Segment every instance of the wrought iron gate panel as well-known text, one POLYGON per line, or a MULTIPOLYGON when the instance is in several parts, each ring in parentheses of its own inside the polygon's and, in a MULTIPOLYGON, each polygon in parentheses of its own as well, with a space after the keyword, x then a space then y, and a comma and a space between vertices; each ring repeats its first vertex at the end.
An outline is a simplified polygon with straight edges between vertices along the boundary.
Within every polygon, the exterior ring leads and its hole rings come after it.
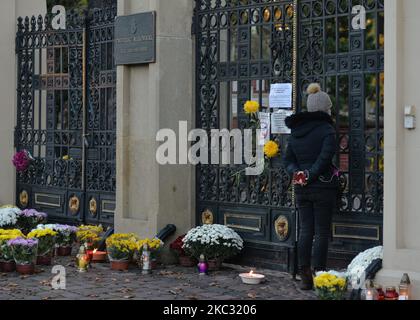
MULTIPOLYGON (((262 106, 267 107, 270 83, 283 82, 293 82, 297 93, 295 107, 299 110, 305 107, 305 89, 311 81, 320 81, 333 98, 338 132, 337 160, 343 172, 341 179, 343 192, 340 211, 334 218, 334 242, 332 251, 350 255, 366 247, 381 242, 383 161, 383 97, 383 0, 352 1, 346 0, 303 0, 257 1, 245 0, 229 1, 196 0, 193 30, 196 36, 196 127, 207 130, 222 128, 245 128, 247 117, 241 108, 248 99, 258 100, 262 106), (364 4, 367 10, 368 24, 366 31, 351 31, 352 5, 364 4), (366 113, 365 103, 371 103, 370 114, 366 113), (372 45, 372 32, 376 41, 372 45), (377 231, 378 237, 370 237, 377 231), (297 74, 293 74, 295 65, 297 74), (369 91, 370 96, 364 94, 369 91)), ((238 184, 233 174, 239 167, 222 165, 203 165, 197 167, 197 218, 199 223, 214 222, 230 225, 242 234, 249 247, 281 251, 286 248, 286 259, 280 262, 290 270, 296 233, 291 194, 290 179, 282 167, 279 158, 271 163, 267 174, 255 177, 242 176, 238 184), (288 224, 290 233, 284 238, 278 232, 285 220, 288 224)), ((288 136, 276 135, 271 137, 279 141, 283 151, 286 146, 288 136)))
MULTIPOLYGON (((91 63, 86 63, 86 56, 90 60, 88 50, 97 43, 112 43, 113 36, 112 21, 116 14, 116 1, 113 7, 100 10, 91 10, 89 15, 71 10, 67 10, 66 29, 52 30, 50 15, 34 17, 19 18, 16 45, 18 71, 17 94, 17 124, 15 130, 15 146, 18 150, 27 149, 35 159, 25 173, 17 173, 17 205, 23 208, 36 208, 48 213, 52 221, 70 222, 98 222, 112 225, 115 205, 115 68, 112 62, 103 69, 91 63), (85 100, 87 93, 96 86, 106 88, 108 95, 94 104, 85 100), (100 116, 104 112, 109 120, 103 127, 90 126, 90 119, 100 116), (100 38, 87 43, 86 38, 94 31, 102 35, 105 31, 106 39, 100 38), (97 151, 95 167, 101 168, 97 174, 91 169, 92 157, 97 151), (93 177, 102 181, 96 184, 90 183, 93 177), (95 70, 100 74, 98 81, 94 80, 95 70), (86 192, 95 191, 94 195, 86 196, 86 192), (101 82, 106 72, 105 83, 101 82), (93 203, 92 199, 98 200, 97 204, 93 203)), ((109 60, 113 62, 113 51, 108 49, 109 60)))
MULTIPOLYGON (((195 20, 197 78, 196 82, 197 102, 197 111, 196 126, 209 131, 216 128, 245 128, 248 118, 241 108, 245 102, 252 98, 259 101, 261 105, 267 106, 269 84, 276 82, 292 82, 293 74, 293 1, 268 2, 246 1, 196 1, 195 20)), ((202 165, 197 168, 197 217, 200 222, 215 222, 228 225, 236 229, 247 242, 247 248, 258 250, 259 246, 274 246, 276 251, 284 250, 285 254, 282 258, 283 269, 292 269, 293 251, 295 237, 294 216, 291 211, 292 201, 289 177, 277 159, 271 163, 270 170, 259 176, 241 176, 238 183, 234 174, 239 167, 224 165, 202 165), (287 234, 283 234, 281 229, 286 222, 287 234)), ((283 144, 285 137, 279 136, 277 138, 283 144)))
POLYGON ((298 72, 298 106, 304 108, 306 104, 304 93, 308 84, 314 81, 320 82, 333 99, 338 144, 336 162, 341 170, 341 199, 339 211, 334 217, 333 226, 333 240, 330 257, 335 257, 358 252, 365 248, 380 244, 382 240, 383 206, 383 131, 384 127, 383 116, 384 105, 383 96, 384 66, 384 0, 351 1, 341 0, 336 1, 300 0, 298 4, 299 19, 298 72), (366 8, 366 30, 352 28, 352 6, 361 4, 366 8))
POLYGON ((95 10, 89 22, 89 30, 87 36, 88 49, 87 54, 87 72, 88 76, 87 101, 88 110, 87 114, 86 139, 89 147, 86 158, 86 180, 87 202, 86 211, 90 214, 85 218, 91 222, 99 221, 113 223, 115 207, 116 176, 116 71, 113 52, 114 22, 118 8, 114 5, 103 9, 95 10))

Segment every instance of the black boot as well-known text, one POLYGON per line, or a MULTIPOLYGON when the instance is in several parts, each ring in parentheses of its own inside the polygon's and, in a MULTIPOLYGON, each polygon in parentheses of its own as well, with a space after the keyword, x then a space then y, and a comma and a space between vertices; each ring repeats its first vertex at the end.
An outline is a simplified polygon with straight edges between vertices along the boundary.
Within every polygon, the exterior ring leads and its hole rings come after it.
POLYGON ((312 290, 313 288, 313 278, 312 271, 310 267, 302 267, 299 272, 301 279, 300 289, 303 290, 312 290))

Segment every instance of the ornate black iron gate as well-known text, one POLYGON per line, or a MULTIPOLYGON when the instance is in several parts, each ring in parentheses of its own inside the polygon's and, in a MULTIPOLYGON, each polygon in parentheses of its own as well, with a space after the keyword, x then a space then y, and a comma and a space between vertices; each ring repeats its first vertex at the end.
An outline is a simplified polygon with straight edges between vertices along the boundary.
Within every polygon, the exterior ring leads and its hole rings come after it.
POLYGON ((66 29, 52 30, 51 15, 19 19, 16 46, 18 69, 17 98, 17 125, 15 131, 15 146, 18 150, 27 149, 35 159, 27 172, 17 174, 17 204, 22 208, 34 208, 47 212, 52 221, 72 223, 82 222, 99 223, 110 225, 114 222, 116 177, 115 161, 116 131, 116 73, 113 56, 114 20, 116 13, 116 1, 109 1, 102 8, 92 8, 85 12, 77 12, 73 10, 67 12, 66 29))
MULTIPOLYGON (((196 37, 196 127, 208 130, 222 128, 244 128, 247 118, 242 109, 245 100, 254 99, 267 108, 270 84, 278 82, 294 83, 294 108, 298 111, 305 107, 305 89, 311 81, 319 81, 332 97, 338 134, 337 161, 341 170, 342 191, 340 208, 333 218, 333 240, 330 252, 330 260, 347 260, 364 248, 379 244, 382 240, 383 184, 383 119, 384 5, 382 0, 196 0, 193 31, 196 37), (356 29, 352 27, 352 7, 361 4, 366 10, 366 30, 356 29)), ((243 176, 238 184, 233 175, 238 167, 222 165, 201 166, 197 168, 197 218, 199 223, 217 222, 228 225, 237 230, 245 240, 252 261, 287 270, 293 269, 296 231, 290 180, 281 165, 280 158, 271 162, 269 172, 257 177, 243 176)), ((278 140, 283 151, 287 142, 287 136, 276 135, 271 138, 278 140)))

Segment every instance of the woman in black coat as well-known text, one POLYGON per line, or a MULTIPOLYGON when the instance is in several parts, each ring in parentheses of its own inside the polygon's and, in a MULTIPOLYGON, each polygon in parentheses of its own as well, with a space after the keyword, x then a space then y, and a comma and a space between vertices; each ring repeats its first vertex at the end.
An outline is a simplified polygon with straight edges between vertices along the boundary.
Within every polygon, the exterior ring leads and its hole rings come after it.
POLYGON ((293 177, 300 224, 298 246, 298 261, 302 283, 301 289, 308 290, 313 289, 312 265, 315 271, 325 270, 327 257, 332 214, 336 204, 338 185, 338 171, 332 163, 336 150, 336 133, 331 116, 331 110, 332 104, 328 94, 322 91, 318 84, 311 84, 308 88, 308 112, 298 113, 286 118, 286 124, 292 131, 284 158, 284 165, 289 174, 293 177), (312 246, 313 248, 313 264, 311 264, 312 246))

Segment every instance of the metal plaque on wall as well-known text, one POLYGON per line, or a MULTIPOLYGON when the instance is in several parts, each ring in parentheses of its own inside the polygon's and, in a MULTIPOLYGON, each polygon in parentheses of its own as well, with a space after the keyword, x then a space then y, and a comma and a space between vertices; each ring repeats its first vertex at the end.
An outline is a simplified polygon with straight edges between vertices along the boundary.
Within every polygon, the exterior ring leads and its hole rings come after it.
POLYGON ((124 16, 118 16, 115 21, 115 64, 120 65, 143 64, 155 62, 156 56, 156 12, 148 12, 124 16))

